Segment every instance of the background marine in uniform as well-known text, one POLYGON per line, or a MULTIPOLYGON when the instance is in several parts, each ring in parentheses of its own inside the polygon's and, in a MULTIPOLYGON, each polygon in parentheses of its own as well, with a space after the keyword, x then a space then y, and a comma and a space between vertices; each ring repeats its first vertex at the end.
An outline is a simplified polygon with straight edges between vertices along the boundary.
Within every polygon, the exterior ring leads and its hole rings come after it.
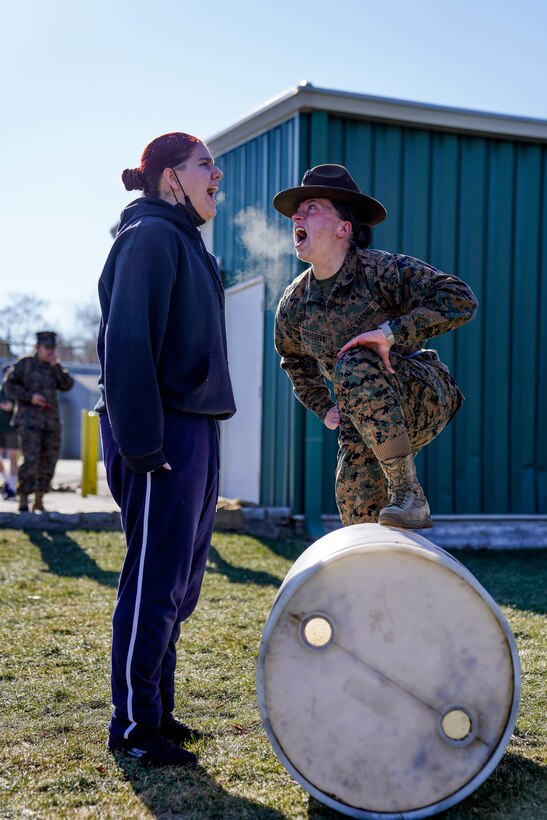
POLYGON ((23 459, 19 469, 17 492, 19 496, 19 511, 28 512, 28 499, 30 494, 34 493, 33 511, 44 511, 43 497, 49 490, 59 453, 61 438, 61 428, 57 391, 66 392, 72 388, 74 381, 68 370, 60 365, 56 356, 56 334, 50 330, 36 333, 36 352, 34 356, 23 357, 16 362, 5 381, 5 392, 7 397, 16 403, 14 426, 17 431, 23 459))

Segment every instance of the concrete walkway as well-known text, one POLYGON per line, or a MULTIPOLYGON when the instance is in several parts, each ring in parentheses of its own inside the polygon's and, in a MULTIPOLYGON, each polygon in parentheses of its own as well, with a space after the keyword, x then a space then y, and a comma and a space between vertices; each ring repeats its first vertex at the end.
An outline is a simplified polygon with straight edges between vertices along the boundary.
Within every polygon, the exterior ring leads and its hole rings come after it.
POLYGON ((106 483, 104 463, 98 462, 98 480, 97 495, 81 496, 82 466, 81 460, 61 460, 57 463, 52 485, 52 491, 44 497, 44 505, 47 509, 47 513, 18 513, 18 499, 5 500, 0 497, 0 527, 21 529, 34 528, 51 528, 53 524, 60 528, 82 526, 88 528, 120 528, 119 509, 112 497, 106 483))
MULTIPOLYGON (((82 465, 80 460, 60 460, 57 465, 51 491, 45 497, 46 513, 17 513, 17 500, 6 501, 0 498, 0 528, 29 529, 121 529, 119 509, 108 490, 103 462, 98 462, 98 486, 96 495, 81 496, 82 465)), ((437 516, 433 515, 434 528, 420 533, 435 544, 446 549, 498 549, 547 548, 547 515, 529 515, 437 516)), ((304 536, 304 521, 301 515, 291 516, 290 509, 283 507, 259 507, 221 498, 218 505, 216 524, 218 528, 269 538, 304 536)), ((331 531, 341 526, 338 516, 323 516, 324 531, 331 531)))

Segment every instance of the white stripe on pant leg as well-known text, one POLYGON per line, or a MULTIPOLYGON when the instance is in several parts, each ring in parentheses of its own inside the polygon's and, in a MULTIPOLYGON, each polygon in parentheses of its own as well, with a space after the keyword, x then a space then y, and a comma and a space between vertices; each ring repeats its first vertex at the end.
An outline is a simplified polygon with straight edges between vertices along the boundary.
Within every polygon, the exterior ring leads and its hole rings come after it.
POLYGON ((128 739, 130 732, 135 728, 136 724, 133 714, 133 692, 131 680, 131 667, 136 639, 140 607, 142 592, 142 584, 147 544, 149 511, 150 504, 151 484, 151 473, 147 473, 142 542, 141 547, 135 604, 131 637, 128 652, 126 664, 126 680, 128 689, 127 704, 128 716, 131 722, 130 726, 124 731, 124 738, 128 739))

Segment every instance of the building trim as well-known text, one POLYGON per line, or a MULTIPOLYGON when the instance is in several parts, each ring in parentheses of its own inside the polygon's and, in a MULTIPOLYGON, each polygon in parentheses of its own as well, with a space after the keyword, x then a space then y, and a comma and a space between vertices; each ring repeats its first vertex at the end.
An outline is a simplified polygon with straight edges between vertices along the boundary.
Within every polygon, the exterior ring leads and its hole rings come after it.
POLYGON ((208 139, 207 143, 215 155, 219 156, 278 126, 298 114, 321 110, 334 114, 390 124, 411 126, 480 136, 517 139, 529 142, 547 143, 547 120, 484 112, 319 88, 309 83, 302 83, 261 104, 231 126, 208 139))
POLYGON ((251 279, 226 287, 226 294, 233 294, 238 293, 252 287, 256 285, 264 282, 264 276, 256 276, 251 279))

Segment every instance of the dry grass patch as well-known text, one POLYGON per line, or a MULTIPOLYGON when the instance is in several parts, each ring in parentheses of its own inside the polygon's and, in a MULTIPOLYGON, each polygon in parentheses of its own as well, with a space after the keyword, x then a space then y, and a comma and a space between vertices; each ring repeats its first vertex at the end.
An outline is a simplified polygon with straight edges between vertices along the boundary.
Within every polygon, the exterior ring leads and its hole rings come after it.
MULTIPOLYGON (((215 533, 202 595, 197 611, 182 629, 177 673, 178 713, 211 735, 193 746, 201 761, 197 770, 186 773, 177 769, 143 770, 137 762, 112 759, 105 749, 106 731, 110 710, 109 675, 110 621, 124 549, 122 536, 116 533, 0 531, 0 692, 3 733, 0 754, 0 816, 4 818, 221 818, 225 820, 291 818, 333 818, 339 816, 307 796, 278 762, 263 731, 256 702, 255 675, 258 648, 263 626, 281 580, 305 544, 257 540, 249 537, 215 533)), ((523 666, 523 698, 515 735, 499 768, 475 794, 443 816, 452 820, 474 817, 535 820, 545 816, 547 748, 545 722, 547 700, 542 665, 547 647, 546 629, 545 552, 457 554, 501 605, 516 635, 523 666)))

